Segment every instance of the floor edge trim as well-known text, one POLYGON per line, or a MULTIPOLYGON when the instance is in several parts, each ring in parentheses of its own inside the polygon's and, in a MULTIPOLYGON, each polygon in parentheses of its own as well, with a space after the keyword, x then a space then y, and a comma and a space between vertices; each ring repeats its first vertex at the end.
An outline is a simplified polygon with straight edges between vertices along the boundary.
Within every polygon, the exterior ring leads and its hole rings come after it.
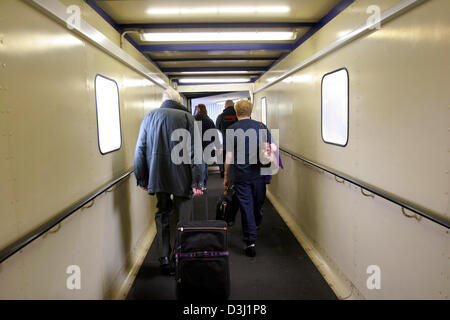
POLYGON ((128 273, 124 270, 122 270, 122 274, 126 273, 126 274, 118 292, 114 295, 113 300, 125 300, 133 284, 149 250, 156 236, 156 227, 155 223, 151 223, 148 228, 144 234, 139 241, 134 254, 132 254, 130 258, 135 262, 128 271, 128 273))
POLYGON ((352 283, 352 282, 336 269, 324 256, 321 252, 316 249, 311 240, 302 230, 300 226, 296 223, 289 212, 277 199, 272 192, 267 191, 267 197, 290 230, 294 235, 323 277, 340 301, 341 300, 364 300, 365 298, 352 283))

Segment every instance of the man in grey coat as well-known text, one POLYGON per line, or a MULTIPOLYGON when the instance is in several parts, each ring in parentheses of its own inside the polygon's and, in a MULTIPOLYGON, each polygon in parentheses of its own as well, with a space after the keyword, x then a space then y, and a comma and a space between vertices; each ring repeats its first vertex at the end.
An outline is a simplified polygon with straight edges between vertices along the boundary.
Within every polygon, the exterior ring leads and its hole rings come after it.
POLYGON ((157 211, 155 217, 157 229, 157 236, 160 252, 160 266, 164 274, 170 274, 174 271, 170 256, 172 250, 170 242, 170 213, 174 210, 181 222, 189 221, 192 216, 192 197, 202 195, 204 166, 202 156, 195 155, 194 137, 199 134, 197 129, 194 125, 195 119, 181 103, 181 96, 173 89, 169 88, 163 94, 163 102, 160 108, 150 111, 142 122, 135 152, 135 173, 137 184, 150 194, 157 196, 157 211), (185 137, 179 142, 171 135, 178 129, 187 134, 190 138, 185 137), (182 156, 185 161, 181 162, 176 159, 179 155, 178 149, 186 153, 182 156))

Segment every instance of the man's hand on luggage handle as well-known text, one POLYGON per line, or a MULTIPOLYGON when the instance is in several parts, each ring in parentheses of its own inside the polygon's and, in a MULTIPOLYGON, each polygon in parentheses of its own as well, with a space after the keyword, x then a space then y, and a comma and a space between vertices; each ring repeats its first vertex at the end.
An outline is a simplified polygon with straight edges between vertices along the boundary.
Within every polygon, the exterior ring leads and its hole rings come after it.
POLYGON ((224 178, 224 184, 223 182, 224 188, 225 190, 229 188, 230 186, 229 178, 226 176, 224 178))
POLYGON ((192 189, 194 196, 195 197, 203 195, 203 191, 202 188, 197 185, 196 187, 192 188, 192 189))

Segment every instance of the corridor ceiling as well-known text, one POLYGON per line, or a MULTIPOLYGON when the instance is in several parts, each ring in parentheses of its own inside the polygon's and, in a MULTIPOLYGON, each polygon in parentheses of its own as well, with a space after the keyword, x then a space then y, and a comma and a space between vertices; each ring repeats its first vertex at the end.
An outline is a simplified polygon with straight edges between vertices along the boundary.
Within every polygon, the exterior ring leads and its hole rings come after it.
POLYGON ((299 46, 355 0, 194 0, 84 0, 89 5, 119 32, 130 31, 125 34, 125 38, 129 41, 174 82, 190 84, 238 82, 254 82, 265 72, 299 46))

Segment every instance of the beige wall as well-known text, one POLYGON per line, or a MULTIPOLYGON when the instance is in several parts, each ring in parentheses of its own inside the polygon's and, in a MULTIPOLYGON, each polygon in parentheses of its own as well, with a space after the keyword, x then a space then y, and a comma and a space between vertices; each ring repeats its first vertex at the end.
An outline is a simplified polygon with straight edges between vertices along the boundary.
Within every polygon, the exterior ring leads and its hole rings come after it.
MULTIPOLYGON (((160 105, 162 89, 54 21, 24 1, 4 0, 0 2, 0 74, 0 177, 0 248, 4 247, 78 201, 133 167, 134 150, 141 121, 148 111, 160 105), (102 156, 98 148, 94 80, 97 74, 116 80, 119 86, 121 110, 122 146, 121 150, 102 156)), ((136 179, 132 176, 115 190, 98 198, 92 208, 81 210, 63 222, 59 232, 42 237, 0 265, 0 298, 71 298, 94 299, 111 298, 117 295, 121 285, 152 241, 155 231, 153 215, 154 200, 136 187, 136 179), (79 265, 82 272, 82 291, 66 289, 66 268, 70 265, 79 265)), ((118 36, 83 1, 74 1, 83 7, 83 18, 118 43, 118 36)), ((133 49, 126 49, 150 69, 151 65, 133 49)))
MULTIPOLYGON (((256 102, 255 117, 260 119, 260 103, 262 96, 267 98, 269 128, 280 128, 280 144, 284 148, 438 212, 449 217, 450 115, 448 83, 450 43, 450 2, 446 0, 431 0, 384 24, 382 28, 358 39, 295 74, 299 82, 281 82, 255 95, 256 102), (350 113, 349 144, 344 148, 326 144, 321 139, 321 80, 324 74, 343 67, 348 69, 350 81, 350 113)), ((285 168, 274 180, 269 189, 274 201, 293 223, 292 228, 304 234, 327 263, 358 292, 368 299, 425 298, 450 299, 450 243, 449 230, 424 219, 419 222, 403 216, 399 207, 382 199, 364 197, 357 187, 337 183, 332 175, 320 173, 283 155, 285 168), (381 269, 381 290, 367 290, 366 283, 368 276, 366 270, 369 265, 378 265, 381 269)), ((262 87, 269 78, 282 74, 337 39, 342 32, 350 31, 366 22, 366 7, 378 3, 383 11, 399 1, 360 1, 353 4, 258 81, 254 89, 262 87)))

